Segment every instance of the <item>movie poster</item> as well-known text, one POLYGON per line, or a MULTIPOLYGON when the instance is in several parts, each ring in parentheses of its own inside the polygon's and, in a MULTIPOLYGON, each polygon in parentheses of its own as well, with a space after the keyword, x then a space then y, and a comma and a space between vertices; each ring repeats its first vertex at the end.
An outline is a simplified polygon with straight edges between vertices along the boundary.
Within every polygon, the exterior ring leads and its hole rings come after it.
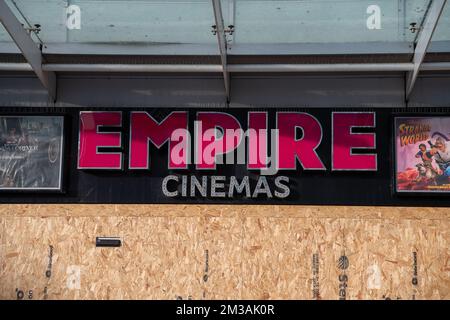
POLYGON ((396 162, 396 188, 397 192, 424 192, 441 193, 450 192, 450 117, 400 117, 395 119, 395 131, 396 146, 395 150, 396 162))
POLYGON ((0 190, 61 190, 63 132, 63 116, 0 116, 0 190))

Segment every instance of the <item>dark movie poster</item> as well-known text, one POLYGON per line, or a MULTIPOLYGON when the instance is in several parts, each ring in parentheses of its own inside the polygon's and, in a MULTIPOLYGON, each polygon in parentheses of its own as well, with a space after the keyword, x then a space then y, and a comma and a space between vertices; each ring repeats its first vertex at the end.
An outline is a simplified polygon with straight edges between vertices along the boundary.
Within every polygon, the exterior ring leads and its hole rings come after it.
POLYGON ((63 116, 0 116, 0 190, 61 190, 63 132, 63 116))
POLYGON ((400 117, 395 119, 396 141, 396 188, 397 192, 421 192, 444 193, 450 192, 450 117, 400 117))

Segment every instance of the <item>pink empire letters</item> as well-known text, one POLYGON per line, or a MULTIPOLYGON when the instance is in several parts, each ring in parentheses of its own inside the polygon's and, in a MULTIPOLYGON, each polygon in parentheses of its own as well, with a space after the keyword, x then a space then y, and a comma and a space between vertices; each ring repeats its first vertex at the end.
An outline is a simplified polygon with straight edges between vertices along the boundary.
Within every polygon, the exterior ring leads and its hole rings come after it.
MULTIPOLYGON (((317 151, 325 134, 320 121, 311 114, 303 112, 276 112, 276 128, 269 130, 268 125, 268 112, 247 112, 247 131, 242 130, 242 125, 234 115, 223 112, 198 112, 193 126, 189 127, 189 115, 187 111, 174 111, 162 120, 158 121, 146 112, 130 112, 129 144, 124 146, 122 135, 122 112, 118 111, 80 111, 79 134, 78 169, 123 169, 123 148, 128 147, 128 165, 130 169, 139 169, 150 170, 150 147, 160 148, 168 142, 167 169, 187 169, 191 161, 191 142, 194 143, 194 162, 198 170, 214 170, 220 162, 217 156, 228 156, 242 146, 246 147, 245 161, 248 169, 266 169, 269 162, 268 140, 272 137, 272 144, 276 143, 276 149, 270 153, 273 159, 275 150, 278 170, 296 170, 300 167, 304 170, 327 170, 317 151), (105 148, 118 150, 104 150, 105 148)), ((355 128, 369 128, 373 131, 376 125, 375 112, 332 112, 331 117, 331 171, 377 171, 377 154, 371 153, 357 154, 354 149, 376 149, 376 137, 374 132, 356 132, 355 128)))

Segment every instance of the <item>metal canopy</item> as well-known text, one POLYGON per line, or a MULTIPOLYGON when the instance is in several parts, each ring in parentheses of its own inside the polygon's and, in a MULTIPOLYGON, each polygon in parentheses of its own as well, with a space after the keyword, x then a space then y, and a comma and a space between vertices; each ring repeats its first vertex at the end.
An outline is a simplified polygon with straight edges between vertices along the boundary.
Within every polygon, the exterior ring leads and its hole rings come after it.
POLYGON ((181 2, 174 0, 0 0, 0 19, 6 31, 0 26, 0 71, 33 71, 48 91, 51 98, 55 100, 56 72, 100 72, 223 73, 225 98, 230 101, 230 73, 271 73, 272 72, 288 73, 341 72, 405 72, 405 99, 409 100, 420 71, 433 71, 450 70, 450 9, 446 0, 282 0, 189 0, 181 2), (21 63, 20 58, 2 60, 2 54, 9 57, 13 54, 24 57, 27 63, 21 63), (434 55, 433 61, 427 61, 425 55, 431 51, 434 55), (15 52, 14 42, 20 50, 15 52))
POLYGON ((419 34, 419 36, 416 44, 413 58, 414 70, 407 73, 406 84, 406 100, 408 101, 419 73, 421 64, 422 64, 433 35, 447 0, 433 0, 430 6, 424 22, 419 34))
POLYGON ((213 7, 215 20, 216 23, 215 28, 217 30, 213 31, 217 34, 218 43, 220 54, 221 60, 224 79, 224 84, 227 101, 229 103, 230 93, 230 77, 227 68, 227 40, 221 6, 220 0, 212 0, 213 7))
POLYGON ((22 24, 18 20, 6 3, 5 0, 0 0, 0 20, 18 47, 36 75, 47 90, 49 97, 52 101, 56 101, 56 76, 54 72, 44 71, 42 68, 43 57, 41 52, 31 37, 24 28, 22 24))

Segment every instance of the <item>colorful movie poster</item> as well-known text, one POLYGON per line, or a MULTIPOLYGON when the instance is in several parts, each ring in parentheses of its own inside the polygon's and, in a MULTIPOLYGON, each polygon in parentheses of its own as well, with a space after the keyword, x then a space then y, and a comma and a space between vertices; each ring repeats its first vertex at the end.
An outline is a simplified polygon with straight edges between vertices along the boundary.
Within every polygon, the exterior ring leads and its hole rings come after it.
POLYGON ((59 116, 0 116, 0 190, 61 190, 63 130, 63 117, 59 116))
POLYGON ((395 119, 395 130, 396 146, 395 150, 396 162, 396 188, 397 192, 428 192, 439 193, 450 192, 450 117, 400 117, 395 119))

